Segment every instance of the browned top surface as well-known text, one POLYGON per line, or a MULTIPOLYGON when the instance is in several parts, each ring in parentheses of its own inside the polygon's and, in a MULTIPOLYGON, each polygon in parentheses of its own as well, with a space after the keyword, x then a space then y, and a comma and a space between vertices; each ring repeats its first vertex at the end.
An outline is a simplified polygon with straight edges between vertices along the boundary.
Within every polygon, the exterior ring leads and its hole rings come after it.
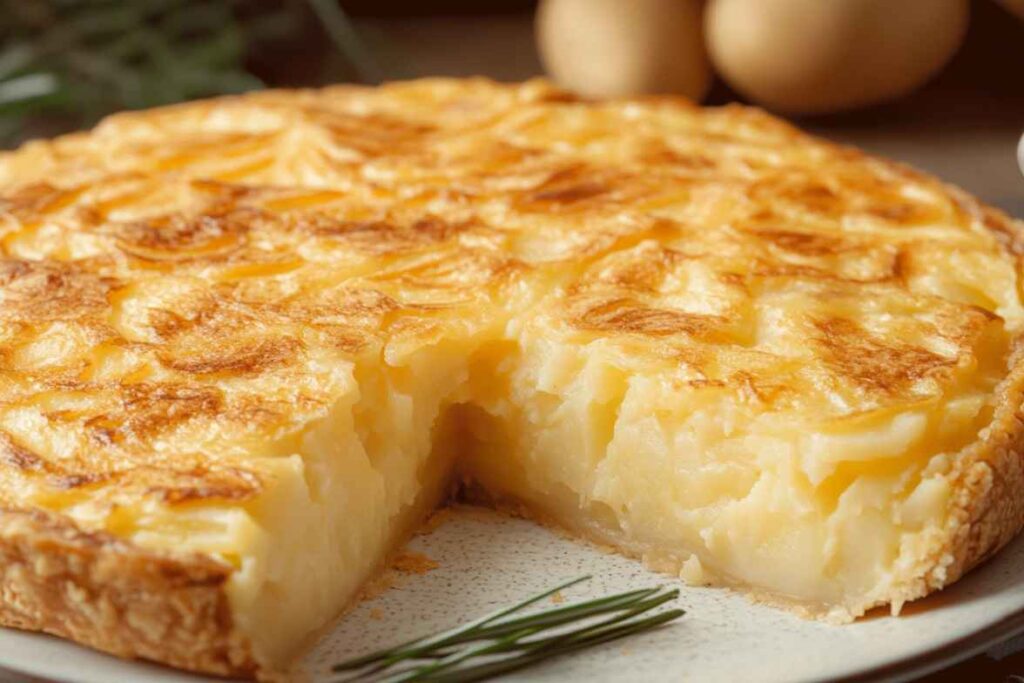
POLYGON ((204 499, 244 499, 258 491, 266 472, 253 461, 295 435, 353 389, 352 363, 399 359, 425 344, 500 332, 504 321, 527 333, 611 350, 630 371, 664 376, 676 390, 742 392, 769 411, 798 410, 832 418, 990 387, 1024 318, 1018 289, 1020 226, 927 177, 811 138, 753 109, 700 109, 676 100, 580 103, 540 82, 507 87, 484 81, 428 80, 368 89, 342 87, 316 92, 270 92, 111 117, 91 132, 28 145, 0 158, 0 477, 0 500, 27 478, 42 484, 54 506, 73 504, 75 490, 108 483, 122 500, 155 497, 170 504, 204 499))

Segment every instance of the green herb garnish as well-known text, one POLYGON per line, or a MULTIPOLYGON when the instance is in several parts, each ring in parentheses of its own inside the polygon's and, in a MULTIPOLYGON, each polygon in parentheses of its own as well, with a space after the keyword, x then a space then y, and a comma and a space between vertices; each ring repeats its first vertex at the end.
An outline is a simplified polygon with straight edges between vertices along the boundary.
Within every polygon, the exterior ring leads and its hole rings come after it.
POLYGON ((349 660, 335 666, 333 672, 349 674, 342 681, 381 680, 391 682, 434 682, 457 683, 476 681, 517 670, 547 659, 648 630, 676 619, 685 613, 680 609, 666 610, 647 615, 650 611, 678 597, 679 590, 657 587, 637 590, 557 607, 521 616, 512 616, 525 608, 592 577, 584 576, 564 583, 544 592, 453 629, 349 660))

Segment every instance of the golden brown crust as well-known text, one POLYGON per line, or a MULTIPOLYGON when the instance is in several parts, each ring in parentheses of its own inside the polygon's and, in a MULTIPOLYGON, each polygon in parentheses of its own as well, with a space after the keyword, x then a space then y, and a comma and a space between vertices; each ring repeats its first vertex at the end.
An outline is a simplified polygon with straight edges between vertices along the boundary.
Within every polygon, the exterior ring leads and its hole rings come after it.
MULTIPOLYGON (((1009 373, 995 392, 993 418, 976 440, 956 455, 949 478, 952 484, 953 498, 945 527, 936 533, 933 541, 908 569, 895 589, 875 604, 891 603, 896 613, 904 602, 917 599, 951 584, 971 569, 988 559, 1024 529, 1024 444, 1024 346, 1019 339, 1008 362, 1009 373)), ((997 210, 982 206, 957 188, 946 187, 966 212, 982 216, 987 227, 995 232, 1014 253, 1024 241, 1024 225, 997 210)))
POLYGON ((66 518, 40 511, 0 510, 0 565, 4 569, 0 583, 0 625, 47 632, 122 657, 148 659, 188 669, 224 675, 250 677, 259 669, 246 640, 235 632, 224 586, 231 569, 203 556, 174 557, 138 548, 106 534, 86 533, 74 527, 66 518))
POLYGON ((1024 526, 1024 500, 1020 494, 1024 484, 1024 368, 1018 353, 1016 369, 1000 392, 995 418, 984 431, 982 438, 959 453, 950 476, 953 496, 945 525, 932 530, 917 554, 907 558, 903 569, 886 592, 866 602, 832 614, 834 620, 844 622, 858 617, 874 607, 890 605, 893 614, 898 614, 905 603, 918 599, 952 584, 973 568, 989 559, 1018 534, 1024 526))

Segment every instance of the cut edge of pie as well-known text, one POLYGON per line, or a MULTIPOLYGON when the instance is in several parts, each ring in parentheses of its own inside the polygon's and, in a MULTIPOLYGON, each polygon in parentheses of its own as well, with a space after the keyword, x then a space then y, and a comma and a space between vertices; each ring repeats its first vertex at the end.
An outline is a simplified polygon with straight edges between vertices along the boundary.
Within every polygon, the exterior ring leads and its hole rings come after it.
MULTIPOLYGON (((308 632, 290 645, 291 656, 266 658, 234 623, 227 586, 231 569, 199 553, 187 554, 149 550, 104 533, 82 531, 64 517, 37 511, 3 510, 0 514, 0 560, 5 568, 0 620, 4 626, 48 633, 127 659, 141 658, 197 672, 275 680, 286 671, 292 656, 316 635, 308 632)), ((1024 364, 1020 363, 1000 391, 1000 405, 984 437, 963 450, 948 478, 952 491, 952 510, 945 525, 932 530, 916 556, 909 557, 892 591, 828 616, 837 623, 846 623, 873 608, 890 604, 897 615, 902 605, 946 587, 997 552, 1019 532, 1024 519, 1024 503, 1013 493, 1024 488, 1024 421, 1020 407, 1024 402, 1024 364)), ((635 545, 601 525, 572 523, 553 512, 515 500, 498 498, 469 481, 471 499, 555 527, 644 561, 649 568, 704 585, 717 585, 742 590, 752 599, 792 610, 807 617, 823 617, 822 612, 774 593, 759 591, 699 568, 697 576, 686 573, 686 560, 669 551, 635 545)), ((396 551, 436 507, 424 504, 405 529, 395 534, 388 553, 396 551)), ((387 565, 386 554, 374 569, 387 565)))

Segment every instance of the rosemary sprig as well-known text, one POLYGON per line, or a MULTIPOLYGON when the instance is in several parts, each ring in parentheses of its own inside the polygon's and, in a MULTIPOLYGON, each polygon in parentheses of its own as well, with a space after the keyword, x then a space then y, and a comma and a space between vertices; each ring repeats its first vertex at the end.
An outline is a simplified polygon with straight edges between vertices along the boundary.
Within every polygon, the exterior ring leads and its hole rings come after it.
POLYGON ((519 669, 547 659, 651 629, 676 619, 684 614, 683 610, 673 609, 643 616, 652 610, 678 597, 678 590, 659 587, 636 590, 549 609, 521 616, 512 615, 554 594, 591 578, 583 576, 561 584, 525 600, 444 632, 411 641, 349 660, 333 667, 333 672, 351 674, 342 681, 384 680, 390 683, 423 682, 461 683, 480 680, 519 669))

